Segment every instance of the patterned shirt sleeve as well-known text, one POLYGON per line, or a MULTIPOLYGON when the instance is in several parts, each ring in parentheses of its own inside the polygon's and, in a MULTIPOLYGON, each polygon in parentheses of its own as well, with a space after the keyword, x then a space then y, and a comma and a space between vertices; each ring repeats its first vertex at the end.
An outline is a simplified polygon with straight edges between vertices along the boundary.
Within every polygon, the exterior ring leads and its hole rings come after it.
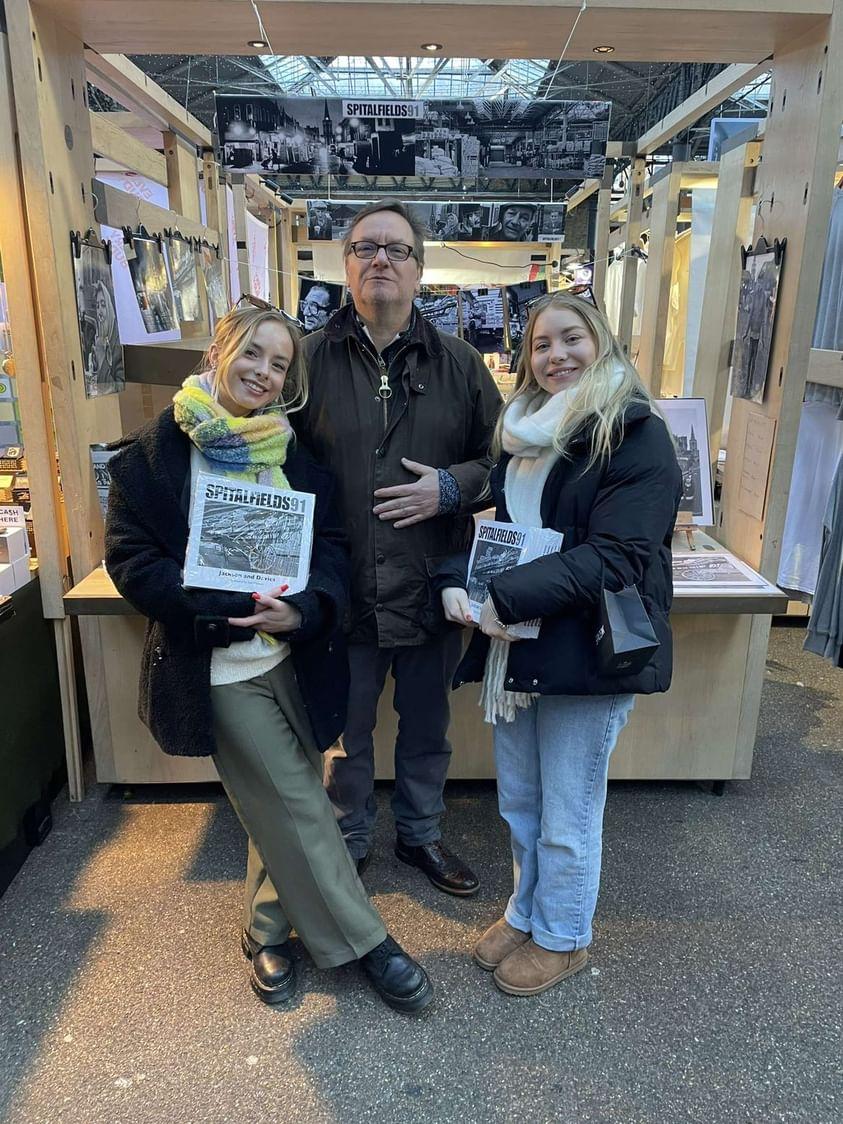
POLYGON ((459 486, 454 476, 446 470, 439 468, 438 473, 440 498, 438 510, 439 514, 453 514, 459 511, 461 500, 461 494, 459 486))

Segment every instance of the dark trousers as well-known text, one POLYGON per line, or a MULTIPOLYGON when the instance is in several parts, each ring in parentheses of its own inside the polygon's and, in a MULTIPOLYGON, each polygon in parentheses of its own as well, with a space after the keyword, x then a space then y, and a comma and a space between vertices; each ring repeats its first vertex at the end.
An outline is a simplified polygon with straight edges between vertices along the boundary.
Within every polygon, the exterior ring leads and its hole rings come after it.
POLYGON ((406 844, 416 846, 439 839, 439 819, 444 809, 443 790, 452 750, 447 739, 450 685, 461 653, 461 635, 455 630, 419 646, 382 648, 367 644, 351 644, 348 651, 351 677, 347 724, 340 744, 326 754, 325 783, 351 857, 360 859, 369 849, 375 820, 373 732, 376 724, 378 703, 389 669, 395 681, 394 706, 399 718, 395 752, 395 787, 391 803, 398 835, 406 844))

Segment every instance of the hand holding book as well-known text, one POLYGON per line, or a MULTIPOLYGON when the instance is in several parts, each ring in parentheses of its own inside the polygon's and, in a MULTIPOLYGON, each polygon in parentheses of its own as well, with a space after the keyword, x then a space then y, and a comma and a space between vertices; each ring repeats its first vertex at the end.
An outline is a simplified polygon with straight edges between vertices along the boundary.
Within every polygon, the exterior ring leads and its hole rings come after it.
POLYGON ((256 611, 254 615, 242 618, 229 618, 228 623, 233 626, 254 628, 261 632, 272 634, 294 632, 301 626, 301 612, 294 606, 278 598, 289 589, 289 585, 283 585, 262 593, 253 593, 252 597, 256 603, 256 611))

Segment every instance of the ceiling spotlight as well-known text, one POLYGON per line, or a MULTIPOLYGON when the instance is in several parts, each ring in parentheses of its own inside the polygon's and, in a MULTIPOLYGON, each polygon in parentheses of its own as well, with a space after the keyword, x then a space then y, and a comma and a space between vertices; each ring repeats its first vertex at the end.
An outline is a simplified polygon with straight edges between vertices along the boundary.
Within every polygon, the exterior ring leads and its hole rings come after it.
POLYGON ((432 43, 426 43, 421 45, 421 49, 426 51, 433 52, 438 51, 443 49, 443 45, 440 43, 430 42, 432 43))
POLYGON ((601 45, 593 47, 593 53, 600 54, 612 54, 615 50, 614 46, 608 45, 601 45))
POLYGON ((266 41, 258 39, 248 41, 247 45, 253 48, 258 49, 264 49, 267 45, 266 41))

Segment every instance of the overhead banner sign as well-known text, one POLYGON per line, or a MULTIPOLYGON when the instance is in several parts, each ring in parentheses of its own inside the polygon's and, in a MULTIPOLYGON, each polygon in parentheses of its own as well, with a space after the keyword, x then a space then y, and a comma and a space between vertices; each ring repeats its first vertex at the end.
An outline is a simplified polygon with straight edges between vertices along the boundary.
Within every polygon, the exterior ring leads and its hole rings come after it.
MULTIPOLYGON (((438 242, 564 242, 566 203, 539 203, 514 199, 500 202, 411 203, 410 208, 427 231, 426 240, 438 242)), ((307 200, 307 236, 310 241, 343 240, 354 218, 367 203, 361 201, 307 200)))
POLYGON ((217 126, 223 166, 240 171, 295 175, 380 175, 443 178, 481 177, 506 179, 548 177, 575 181, 603 175, 611 103, 594 101, 559 101, 516 99, 432 99, 423 101, 356 98, 299 98, 223 95, 216 97, 217 126))

